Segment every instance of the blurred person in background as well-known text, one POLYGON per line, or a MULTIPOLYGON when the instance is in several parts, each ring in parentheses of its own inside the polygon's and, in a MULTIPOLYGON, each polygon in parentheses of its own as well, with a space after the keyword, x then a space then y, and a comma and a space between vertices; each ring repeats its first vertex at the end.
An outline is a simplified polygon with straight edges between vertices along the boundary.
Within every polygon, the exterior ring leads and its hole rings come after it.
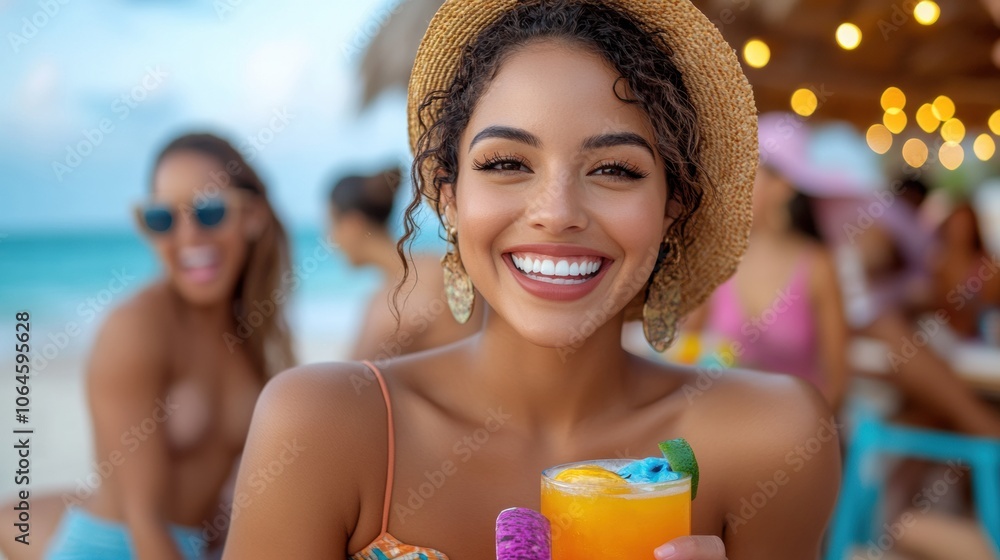
POLYGON ((947 326, 963 339, 981 341, 996 345, 1000 345, 989 327, 989 323, 996 320, 996 314, 1000 313, 1000 272, 997 268, 996 255, 991 255, 985 246, 976 211, 968 201, 956 207, 938 229, 938 245, 932 260, 932 271, 934 275, 933 309, 948 309, 950 319, 947 326))
POLYGON ((845 315, 851 335, 874 339, 886 344, 889 360, 886 379, 898 388, 906 403, 905 419, 918 410, 917 417, 932 418, 935 424, 951 430, 989 437, 1000 437, 1000 416, 972 391, 930 345, 912 345, 913 336, 922 329, 916 322, 915 311, 927 304, 930 284, 927 253, 933 242, 933 231, 923 225, 913 204, 923 201, 927 187, 911 181, 898 181, 887 186, 877 159, 857 133, 847 125, 831 125, 814 131, 796 115, 770 113, 760 118, 762 159, 766 165, 780 170, 796 188, 813 197, 817 228, 833 253, 845 308, 845 315))
POLYGON ((87 390, 95 439, 95 464, 101 465, 102 484, 88 496, 70 491, 33 500, 31 546, 15 544, 12 536, 3 540, 4 553, 13 560, 43 557, 52 560, 87 558, 118 559, 195 559, 222 540, 204 528, 219 514, 220 496, 243 449, 255 403, 269 377, 294 363, 289 330, 284 319, 285 292, 282 283, 290 264, 287 236, 268 200, 265 185, 239 152, 224 140, 206 133, 175 138, 156 158, 149 199, 136 208, 137 221, 159 258, 164 275, 113 312, 101 329, 88 363, 87 390))
POLYGON ((351 175, 339 179, 330 191, 330 239, 344 254, 353 267, 376 266, 382 274, 383 283, 370 303, 350 359, 383 360, 448 344, 474 334, 482 324, 482 305, 475 306, 473 316, 464 325, 452 320, 448 311, 440 259, 425 255, 413 257, 412 266, 413 275, 398 291, 400 306, 394 311, 393 301, 397 293, 396 286, 403 277, 404 268, 399 246, 389 231, 389 220, 392 215, 395 195, 401 181, 402 171, 395 167, 370 176, 351 175))
MULTIPOLYGON (((796 193, 791 183, 778 170, 761 165, 756 176, 753 199, 753 225, 748 249, 735 276, 717 289, 707 304, 685 327, 690 330, 704 330, 723 339, 736 363, 740 367, 793 375, 810 382, 820 390, 834 411, 839 409, 848 384, 847 329, 833 258, 820 241, 806 195, 796 193)), ((764 128, 762 134, 771 132, 764 128)))

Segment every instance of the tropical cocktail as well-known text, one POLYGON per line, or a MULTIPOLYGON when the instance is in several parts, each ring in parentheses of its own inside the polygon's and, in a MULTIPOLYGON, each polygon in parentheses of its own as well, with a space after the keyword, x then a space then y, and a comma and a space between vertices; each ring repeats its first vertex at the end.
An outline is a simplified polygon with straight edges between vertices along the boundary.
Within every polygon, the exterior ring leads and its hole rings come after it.
POLYGON ((557 466, 542 472, 541 513, 551 522, 552 560, 571 560, 654 559, 653 550, 673 539, 690 534, 692 492, 697 486, 697 468, 674 471, 664 457, 589 461, 557 466))

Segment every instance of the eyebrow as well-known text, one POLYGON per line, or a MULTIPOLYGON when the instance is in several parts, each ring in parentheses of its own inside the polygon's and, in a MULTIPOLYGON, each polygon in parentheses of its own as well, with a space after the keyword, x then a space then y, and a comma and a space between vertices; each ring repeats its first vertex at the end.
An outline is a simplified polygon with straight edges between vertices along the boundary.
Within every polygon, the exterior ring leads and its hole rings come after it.
POLYGON ((638 134, 630 132, 621 132, 617 133, 610 133, 590 137, 584 141, 583 146, 584 150, 591 150, 626 145, 641 147, 649 152, 651 156, 656 157, 655 152, 648 142, 638 134))
MULTIPOLYGON (((583 143, 583 149, 590 150, 626 145, 639 147, 645 149, 655 160, 656 154, 650 144, 640 135, 630 132, 619 132, 598 135, 587 138, 583 143)), ((470 143, 469 152, 479 142, 488 139, 504 139, 519 142, 537 148, 541 146, 541 140, 536 136, 525 130, 511 127, 494 125, 486 128, 477 134, 470 143)))
POLYGON ((536 148, 541 145, 540 139, 536 136, 522 129, 504 126, 489 126, 477 134, 470 143, 470 151, 479 142, 488 139, 493 138, 510 140, 526 144, 536 148))

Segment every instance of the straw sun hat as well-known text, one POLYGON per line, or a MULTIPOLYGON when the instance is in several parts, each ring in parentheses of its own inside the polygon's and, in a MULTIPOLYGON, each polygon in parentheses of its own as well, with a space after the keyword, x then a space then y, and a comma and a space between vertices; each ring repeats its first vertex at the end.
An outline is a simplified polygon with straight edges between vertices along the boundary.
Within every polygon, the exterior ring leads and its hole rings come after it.
MULTIPOLYGON (((697 113, 701 139, 701 183, 704 193, 703 203, 689 225, 690 244, 685 255, 686 266, 680 276, 680 316, 684 316, 706 300, 715 288, 733 274, 747 246, 751 221, 751 197, 758 158, 757 117, 752 90, 742 70, 735 52, 708 18, 687 0, 604 0, 607 4, 636 19, 642 27, 663 32, 697 113)), ((521 0, 447 0, 433 18, 417 52, 408 90, 408 119, 411 150, 416 151, 418 141, 432 122, 420 123, 418 108, 429 93, 448 89, 458 69, 464 49, 478 34, 521 0)), ((427 115, 435 119, 440 105, 431 107, 427 115)))

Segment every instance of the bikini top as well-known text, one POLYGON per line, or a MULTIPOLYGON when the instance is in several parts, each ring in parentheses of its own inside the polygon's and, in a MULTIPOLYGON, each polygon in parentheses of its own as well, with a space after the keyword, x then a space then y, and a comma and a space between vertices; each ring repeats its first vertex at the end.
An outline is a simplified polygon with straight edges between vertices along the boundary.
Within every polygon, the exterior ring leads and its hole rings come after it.
POLYGON ((362 550, 351 556, 351 560, 449 560, 445 554, 430 548, 416 546, 403 543, 394 537, 387 531, 391 504, 391 494, 394 476, 395 456, 394 424, 390 396, 383 375, 375 365, 368 361, 362 362, 373 372, 378 381, 384 398, 387 411, 388 439, 388 456, 387 477, 381 531, 377 538, 370 544, 362 550))

